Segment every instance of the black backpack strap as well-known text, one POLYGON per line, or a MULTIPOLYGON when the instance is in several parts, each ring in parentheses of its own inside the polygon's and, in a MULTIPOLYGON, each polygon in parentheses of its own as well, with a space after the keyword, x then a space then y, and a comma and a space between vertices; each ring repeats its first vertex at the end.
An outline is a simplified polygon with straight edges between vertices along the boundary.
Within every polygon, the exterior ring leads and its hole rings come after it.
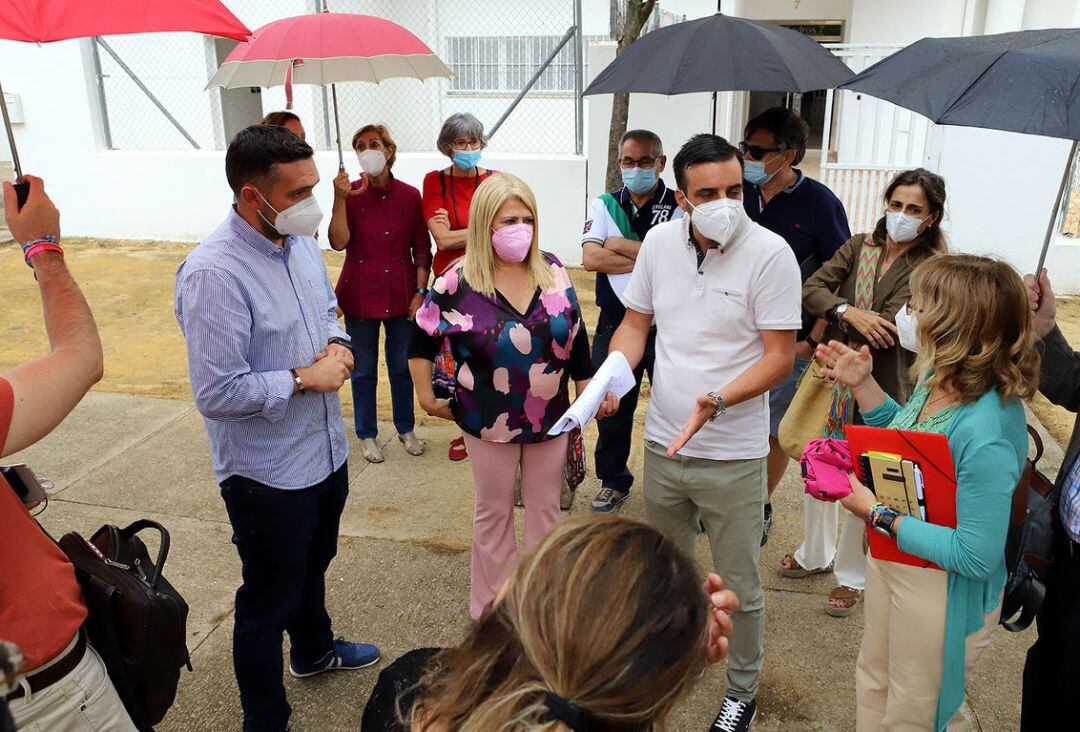
POLYGON ((1035 618, 1045 596, 1045 584, 1032 577, 1027 577, 1021 583, 1006 594, 1002 601, 1000 625, 1010 632, 1020 632, 1027 629, 1035 618), (1008 621, 1018 610, 1021 615, 1014 621, 1008 621))

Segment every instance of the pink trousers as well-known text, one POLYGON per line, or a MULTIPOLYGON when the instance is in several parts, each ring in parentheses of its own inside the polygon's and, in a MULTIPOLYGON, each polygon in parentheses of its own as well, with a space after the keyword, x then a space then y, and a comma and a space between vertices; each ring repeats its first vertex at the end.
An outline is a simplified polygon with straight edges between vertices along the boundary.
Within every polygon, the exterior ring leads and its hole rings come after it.
POLYGON ((526 444, 490 442, 464 434, 475 483, 475 503, 473 527, 470 614, 475 620, 481 616, 512 572, 517 559, 517 545, 514 517, 514 490, 518 468, 520 464, 522 494, 525 507, 525 550, 531 549, 558 520, 560 516, 559 504, 567 446, 567 435, 539 443, 526 444))

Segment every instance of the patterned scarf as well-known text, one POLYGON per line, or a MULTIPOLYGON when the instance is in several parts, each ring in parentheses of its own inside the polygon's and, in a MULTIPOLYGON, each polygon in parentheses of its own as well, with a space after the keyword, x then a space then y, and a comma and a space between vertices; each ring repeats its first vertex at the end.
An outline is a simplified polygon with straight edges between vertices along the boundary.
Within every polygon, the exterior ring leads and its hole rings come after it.
MULTIPOLYGON (((861 248, 856 272, 855 291, 853 306, 861 310, 871 310, 873 305, 876 272, 884 247, 873 242, 872 237, 867 235, 861 248)), ((823 433, 824 438, 844 439, 846 426, 852 422, 854 415, 854 397, 850 388, 836 383, 833 388, 823 433)), ((853 348, 855 343, 849 343, 853 348)))

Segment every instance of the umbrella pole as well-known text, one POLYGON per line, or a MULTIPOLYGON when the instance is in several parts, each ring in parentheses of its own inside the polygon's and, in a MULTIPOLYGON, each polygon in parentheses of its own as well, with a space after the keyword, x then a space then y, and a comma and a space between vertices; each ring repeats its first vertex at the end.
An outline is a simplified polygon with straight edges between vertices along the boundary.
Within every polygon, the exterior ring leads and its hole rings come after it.
POLYGON ((711 123, 712 127, 712 134, 716 136, 716 128, 717 106, 717 92, 714 91, 712 94, 712 119, 711 123))
POLYGON ((341 141, 339 121, 338 106, 335 84, 331 84, 334 110, 334 117, 336 140, 339 157, 339 171, 345 171, 341 141))
POLYGON ((16 175, 16 181, 21 181, 23 176, 10 120, 7 106, 3 94, 2 85, 0 85, 0 109, 2 109, 2 114, 12 157, 13 164, 16 175))
POLYGON ((1074 140, 1069 152, 1053 209, 1051 214, 1039 260, 1034 273, 1037 279, 1043 268, 1051 239, 1053 235, 1053 230, 1057 220, 1063 198, 1064 192, 1069 180, 1072 164, 1077 152, 1078 141, 1074 140))

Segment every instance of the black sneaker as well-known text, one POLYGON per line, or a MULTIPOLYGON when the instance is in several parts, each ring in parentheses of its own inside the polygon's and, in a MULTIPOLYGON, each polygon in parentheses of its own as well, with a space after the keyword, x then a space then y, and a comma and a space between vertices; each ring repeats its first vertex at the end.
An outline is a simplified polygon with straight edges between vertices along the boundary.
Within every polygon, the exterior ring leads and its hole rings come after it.
POLYGON ((730 696, 724 699, 723 707, 708 732, 745 732, 749 730, 756 716, 756 700, 743 701, 730 696))
POLYGON ((765 546, 768 540, 769 531, 770 531, 773 520, 773 512, 771 503, 766 503, 764 507, 763 528, 761 542, 760 546, 765 546))

